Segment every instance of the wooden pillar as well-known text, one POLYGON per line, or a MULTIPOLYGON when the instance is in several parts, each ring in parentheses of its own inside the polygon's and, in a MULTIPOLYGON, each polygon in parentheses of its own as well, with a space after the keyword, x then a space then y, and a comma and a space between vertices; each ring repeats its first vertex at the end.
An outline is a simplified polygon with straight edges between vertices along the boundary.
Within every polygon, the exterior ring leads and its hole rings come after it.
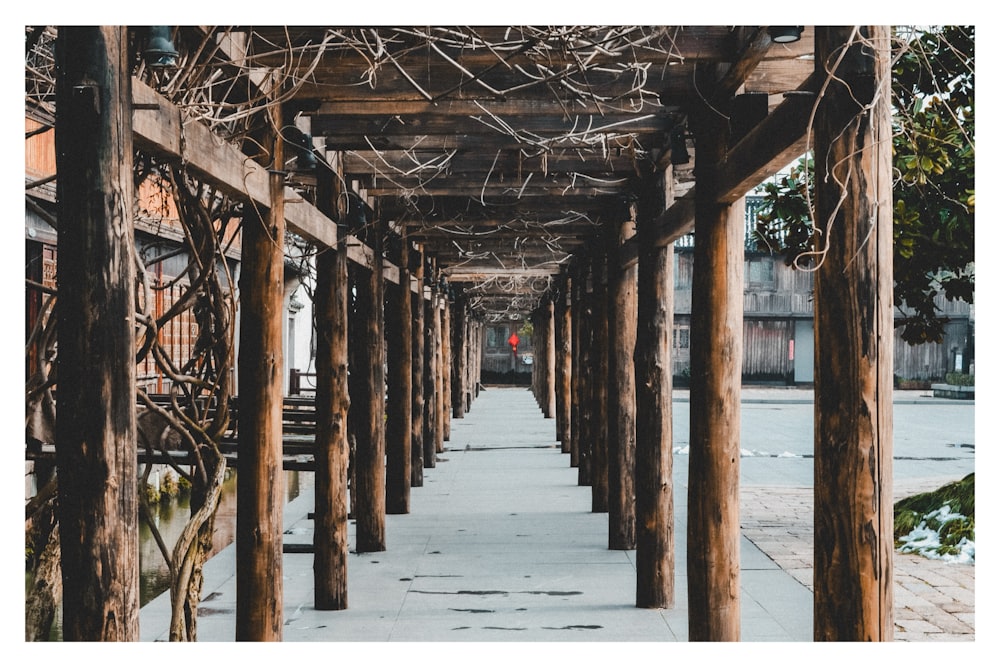
MULTIPOLYGON (((238 358, 238 395, 240 420, 238 432, 239 472, 237 482, 236 578, 237 582, 236 637, 237 641, 281 641, 283 624, 282 545, 284 499, 282 457, 283 364, 282 343, 284 249, 284 178, 279 170, 270 174, 271 208, 256 215, 254 207, 248 207, 243 229, 240 286, 240 346, 238 358)), ((283 165, 283 142, 274 128, 282 127, 280 105, 271 105, 271 159, 274 165, 283 165)))
POLYGON ((447 292, 442 294, 442 301, 443 305, 442 312, 441 352, 442 366, 441 372, 442 380, 441 403, 442 421, 442 441, 450 441, 451 426, 452 392, 452 369, 453 365, 452 352, 452 325, 451 321, 452 305, 447 292))
POLYGON ((545 344, 545 361, 546 365, 544 390, 545 394, 545 417, 554 419, 556 415, 556 370, 557 360, 556 337, 555 306, 551 297, 546 299, 544 306, 545 310, 544 318, 546 323, 545 328, 546 337, 545 344))
POLYGON ((424 372, 425 359, 424 350, 424 322, 425 318, 424 297, 424 259, 422 247, 413 252, 412 262, 417 291, 411 294, 412 306, 412 337, 413 359, 412 367, 411 452, 411 487, 423 487, 424 452, 424 417, 425 405, 424 372))
POLYGON ((444 310, 442 293, 435 287, 434 294, 431 301, 431 307, 433 315, 433 329, 432 334, 435 362, 434 385, 434 408, 433 412, 435 421, 434 432, 435 452, 440 453, 444 451, 444 414, 445 410, 444 375, 445 371, 443 349, 443 318, 444 310))
POLYGON ((564 276, 563 287, 557 292, 554 304, 555 348, 556 359, 555 382, 557 438, 561 443, 561 452, 570 454, 570 422, 572 370, 572 332, 571 309, 567 303, 569 276, 564 276))
POLYGON ((635 351, 636 431, 636 606, 642 608, 673 608, 675 599, 675 537, 672 468, 672 370, 671 347, 674 311, 673 243, 657 247, 653 218, 672 201, 672 173, 668 171, 646 186, 640 201, 638 225, 637 323, 635 351))
POLYGON ((454 310, 452 355, 453 359, 451 369, 452 378, 451 385, 451 394, 452 412, 454 418, 464 418, 466 407, 466 399, 467 361, 468 357, 467 350, 468 341, 467 330, 467 306, 464 297, 456 301, 454 310))
POLYGON ((637 265, 621 267, 619 247, 635 234, 635 221, 631 210, 626 210, 618 232, 609 244, 608 265, 608 340, 609 354, 607 386, 608 433, 607 437, 608 473, 609 549, 634 550, 636 546, 635 481, 635 449, 636 433, 635 410, 635 370, 633 356, 635 346, 637 309, 636 295, 637 265))
POLYGON ((890 28, 864 25, 856 36, 851 27, 816 27, 816 64, 823 76, 842 57, 818 107, 815 137, 817 222, 825 232, 818 240, 821 264, 816 275, 815 346, 815 445, 814 640, 885 641, 893 640, 892 349, 893 340, 892 197, 890 103, 890 28))
POLYGON ((412 364, 413 356, 412 348, 410 276, 407 264, 409 255, 405 236, 397 243, 391 256, 400 268, 398 285, 386 285, 387 298, 386 311, 386 340, 388 380, 387 389, 386 432, 386 513, 391 514, 408 514, 410 509, 411 471, 412 364))
POLYGON ((688 117, 699 121, 694 127, 698 150, 696 168, 697 185, 696 198, 694 266, 692 287, 690 429, 687 550, 689 637, 692 641, 737 641, 740 637, 739 493, 744 237, 744 207, 742 198, 731 206, 716 202, 716 170, 723 160, 727 142, 727 124, 714 110, 700 109, 688 117))
POLYGON ((594 250, 593 258, 593 317, 591 321, 591 327, 593 334, 593 380, 591 390, 589 409, 592 422, 591 469, 592 512, 608 512, 608 387, 607 383, 609 358, 608 315, 608 264, 606 250, 603 246, 594 250))
MULTIPOLYGON (((438 359, 435 335, 438 320, 435 310, 436 299, 432 287, 423 292, 427 295, 423 300, 424 317, 423 340, 425 365, 423 381, 424 399, 423 464, 425 468, 436 468, 437 414, 437 402, 439 398, 437 390, 438 359)), ((434 275, 433 262, 430 267, 430 276, 433 281, 434 275)))
POLYGON ((574 376, 580 378, 577 393, 577 419, 574 432, 579 434, 576 439, 577 449, 578 485, 589 486, 592 481, 592 448, 594 437, 594 420, 590 405, 593 391, 595 357, 592 326, 594 318, 593 307, 593 273, 590 259, 586 257, 581 268, 580 311, 578 339, 580 352, 578 359, 579 372, 575 372, 574 376))
POLYGON ((59 480, 58 522, 60 531, 63 590, 63 631, 66 641, 136 641, 139 637, 139 574, 135 399, 134 268, 131 80, 126 27, 60 27, 56 53, 56 133, 59 213, 57 314, 59 403, 56 419, 57 465, 59 480))
MULTIPOLYGON (((318 254, 316 260, 317 281, 315 293, 316 347, 316 452, 314 528, 314 603, 318 610, 339 610, 347 608, 348 508, 347 503, 347 474, 349 454, 347 423, 350 402, 347 383, 348 339, 348 288, 347 249, 343 234, 338 234, 337 248, 327 248, 318 254)), ((317 204, 321 211, 336 220, 343 221, 346 202, 334 172, 322 169, 318 171, 317 204)), ((330 163, 339 171, 339 154, 330 163)))
POLYGON ((586 386, 584 371, 588 348, 586 341, 587 330, 586 271, 582 264, 576 268, 571 281, 572 366, 571 371, 570 436, 571 449, 570 454, 570 466, 579 468, 585 427, 582 418, 583 393, 586 386))
MULTIPOLYGON (((385 551, 385 373, 383 290, 382 229, 379 221, 366 221, 362 217, 361 222, 367 234, 359 234, 375 252, 371 268, 361 271, 356 286, 356 314, 360 339, 352 342, 357 352, 357 368, 352 368, 352 373, 357 372, 359 381, 356 386, 360 393, 351 397, 352 404, 357 402, 359 423, 355 425, 355 460, 356 464, 355 487, 356 550, 360 553, 385 551)), ((362 206, 361 199, 356 199, 357 206, 362 206)))

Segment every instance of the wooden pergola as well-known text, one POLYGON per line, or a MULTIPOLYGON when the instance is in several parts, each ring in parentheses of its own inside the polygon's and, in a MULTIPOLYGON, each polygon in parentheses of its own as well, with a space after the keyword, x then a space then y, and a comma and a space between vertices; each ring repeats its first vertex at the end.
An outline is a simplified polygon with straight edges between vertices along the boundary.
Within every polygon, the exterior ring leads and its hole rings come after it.
POLYGON ((687 570, 690 640, 740 639, 739 494, 740 397, 745 193, 810 149, 816 157, 816 221, 821 229, 815 296, 815 639, 820 640, 892 640, 892 254, 888 27, 804 27, 796 41, 777 42, 767 26, 185 27, 172 29, 181 72, 216 68, 240 83, 188 92, 184 76, 136 75, 133 57, 145 28, 67 27, 58 29, 56 104, 59 186, 59 467, 62 488, 76 501, 60 515, 64 562, 93 562, 99 574, 65 584, 66 639, 135 640, 138 636, 135 475, 131 217, 133 147, 184 164, 208 182, 245 201, 238 366, 240 410, 237 545, 237 640, 280 640, 282 627, 281 385, 283 241, 286 229, 317 247, 316 608, 341 609, 347 606, 347 420, 357 420, 357 551, 385 550, 385 514, 409 512, 409 495, 447 436, 449 419, 462 418, 476 396, 483 326, 511 314, 535 322, 536 373, 533 390, 593 498, 593 512, 608 512, 610 549, 636 549, 638 607, 671 607, 674 599, 670 342, 673 318, 673 240, 694 232, 690 462, 687 570), (258 137, 258 154, 225 138, 225 118, 203 111, 216 105, 240 112, 249 99, 263 100, 270 130, 258 137), (348 272, 352 272, 358 310, 348 318, 348 272), (308 155, 320 166, 304 170, 308 155))

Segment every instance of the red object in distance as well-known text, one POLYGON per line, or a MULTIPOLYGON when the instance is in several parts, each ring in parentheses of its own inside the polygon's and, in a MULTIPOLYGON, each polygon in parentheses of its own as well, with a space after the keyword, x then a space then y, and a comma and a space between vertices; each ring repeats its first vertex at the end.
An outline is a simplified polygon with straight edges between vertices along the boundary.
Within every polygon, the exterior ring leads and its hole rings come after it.
POLYGON ((517 346, 519 342, 519 338, 516 332, 512 333, 507 342, 511 345, 513 353, 517 353, 517 346))

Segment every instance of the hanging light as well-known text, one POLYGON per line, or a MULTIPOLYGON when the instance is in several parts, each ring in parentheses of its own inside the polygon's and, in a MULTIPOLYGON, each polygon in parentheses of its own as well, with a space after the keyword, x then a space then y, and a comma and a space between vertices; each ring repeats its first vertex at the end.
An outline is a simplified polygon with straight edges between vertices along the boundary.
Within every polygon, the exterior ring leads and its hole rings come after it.
POLYGON ((768 26, 768 32, 772 40, 776 43, 791 43, 799 41, 805 26, 768 26))
POLYGON ((144 53, 144 58, 148 66, 159 69, 176 67, 179 54, 171 40, 171 31, 169 26, 150 26, 149 31, 149 37, 147 47, 144 53))

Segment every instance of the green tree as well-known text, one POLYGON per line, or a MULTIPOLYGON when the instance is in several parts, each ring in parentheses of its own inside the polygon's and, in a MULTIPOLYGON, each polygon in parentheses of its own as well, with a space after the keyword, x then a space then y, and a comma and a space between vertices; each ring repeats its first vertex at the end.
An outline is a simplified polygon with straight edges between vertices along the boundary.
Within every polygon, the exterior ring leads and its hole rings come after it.
MULTIPOLYGON (((905 316, 896 320, 904 340, 912 344, 941 341, 946 319, 935 304, 937 295, 974 302, 974 26, 947 26, 919 29, 897 29, 892 73, 894 202, 894 302, 905 316)), ((810 206, 812 190, 812 157, 805 156, 784 176, 760 187, 765 200, 757 221, 757 247, 786 253, 788 263, 802 263, 801 254, 813 248, 814 236, 810 206)))

